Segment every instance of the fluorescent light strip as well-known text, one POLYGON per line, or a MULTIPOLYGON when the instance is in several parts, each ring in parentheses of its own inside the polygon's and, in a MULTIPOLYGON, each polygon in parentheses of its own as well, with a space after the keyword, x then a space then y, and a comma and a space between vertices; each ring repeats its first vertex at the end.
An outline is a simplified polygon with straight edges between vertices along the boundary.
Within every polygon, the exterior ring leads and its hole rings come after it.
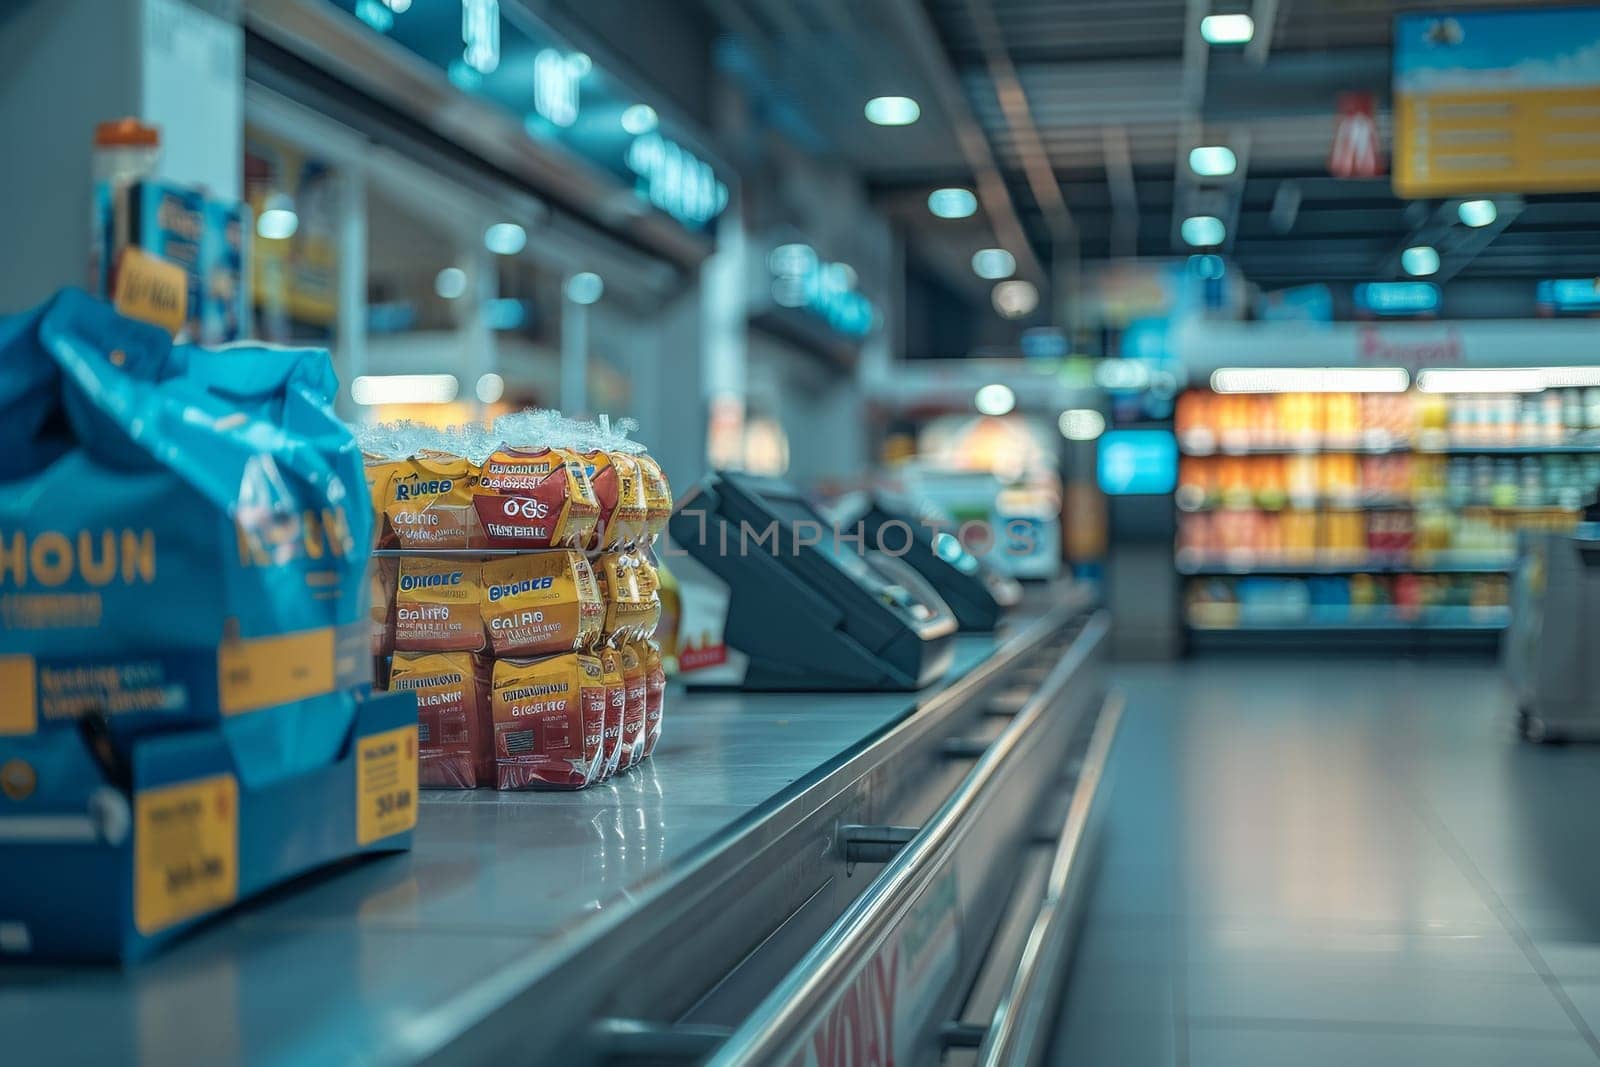
POLYGON ((1600 387, 1600 366, 1575 366, 1569 367, 1519 368, 1437 368, 1419 372, 1417 387, 1423 391, 1437 393, 1469 393, 1538 392, 1546 389, 1600 387))
POLYGON ((1437 393, 1528 393, 1542 391, 1546 386, 1544 371, 1539 368, 1500 368, 1484 369, 1462 368, 1435 368, 1418 372, 1417 385, 1422 392, 1437 393))
POLYGON ((1361 393, 1405 392, 1409 384, 1409 376, 1403 368, 1326 368, 1219 368, 1211 374, 1210 384, 1213 391, 1220 393, 1354 392, 1361 393))
POLYGON ((1546 388, 1571 388, 1600 387, 1600 366, 1563 367, 1543 368, 1541 374, 1546 388))
POLYGON ((351 382, 351 397, 356 404, 366 406, 415 403, 448 403, 456 399, 460 388, 460 381, 452 374, 420 374, 416 375, 358 376, 351 382))

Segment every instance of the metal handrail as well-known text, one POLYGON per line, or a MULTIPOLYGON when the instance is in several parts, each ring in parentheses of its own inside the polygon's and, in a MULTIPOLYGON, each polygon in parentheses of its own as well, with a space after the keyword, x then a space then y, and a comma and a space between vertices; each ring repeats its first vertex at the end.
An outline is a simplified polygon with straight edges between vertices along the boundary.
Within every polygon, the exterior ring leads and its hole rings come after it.
POLYGON ((1005 766, 1109 630, 1109 615, 1096 611, 1066 654, 1048 674, 1037 691, 916 838, 895 857, 776 988, 760 1004, 709 1062, 716 1067, 772 1062, 803 1037, 828 1008, 837 993, 901 921, 956 850, 1001 779, 1005 766))
POLYGON ((1053 987, 1065 969, 1075 892, 1081 887, 1082 864, 1077 863, 1085 843, 1098 791, 1125 703, 1119 692, 1108 698, 1089 745, 1047 879, 1044 900, 1027 939, 1013 981, 1000 1000, 977 1056, 977 1067, 1027 1067, 1040 1061, 1049 1037, 1043 1025, 1053 1005, 1053 987))

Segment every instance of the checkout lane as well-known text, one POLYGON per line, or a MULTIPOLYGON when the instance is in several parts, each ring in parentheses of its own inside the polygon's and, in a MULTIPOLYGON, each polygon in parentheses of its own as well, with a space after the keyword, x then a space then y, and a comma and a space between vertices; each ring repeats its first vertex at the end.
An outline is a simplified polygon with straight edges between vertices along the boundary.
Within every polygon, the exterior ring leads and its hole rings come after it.
MULTIPOLYGON (((0 1024, 24 1061, 265 1063, 356 1058, 387 1064, 434 1057, 463 1062, 506 1049, 565 1063, 591 1017, 583 1003, 669 1025, 728 972, 724 965, 651 949, 700 937, 708 948, 722 940, 721 932, 684 922, 693 913, 704 923, 723 913, 731 889, 814 879, 804 895, 843 899, 828 856, 798 856, 798 845, 829 853, 834 839, 805 819, 834 803, 871 811, 886 782, 905 777, 906 761, 980 710, 977 705, 1038 666, 1029 662, 1084 612, 1086 597, 1056 588, 1047 597, 1055 606, 1027 605, 995 635, 958 636, 944 677, 918 694, 676 693, 672 729, 644 773, 573 794, 425 793, 413 852, 312 877, 218 921, 162 956, 128 973, 30 969, 0 972, 0 1024), (658 992, 680 985, 679 1003, 661 1003, 658 992)), ((727 915, 772 930, 798 910, 777 900, 754 900, 755 916, 727 915)), ((723 953, 730 964, 756 946, 735 936, 723 953)), ((958 764, 925 791, 946 793, 965 768, 958 764)), ((899 798, 926 816, 931 800, 899 798)))

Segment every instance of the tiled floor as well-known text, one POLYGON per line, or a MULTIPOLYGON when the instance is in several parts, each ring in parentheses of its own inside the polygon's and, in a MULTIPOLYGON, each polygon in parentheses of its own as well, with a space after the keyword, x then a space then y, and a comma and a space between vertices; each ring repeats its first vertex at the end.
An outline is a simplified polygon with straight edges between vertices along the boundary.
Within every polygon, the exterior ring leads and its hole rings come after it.
POLYGON ((1509 696, 1493 663, 1323 660, 1202 660, 1119 671, 1129 706, 1118 748, 1105 848, 1060 1018, 1054 1062, 1075 1067, 1322 1065, 1564 1065, 1600 1060, 1600 746, 1537 749, 1513 738, 1509 696))

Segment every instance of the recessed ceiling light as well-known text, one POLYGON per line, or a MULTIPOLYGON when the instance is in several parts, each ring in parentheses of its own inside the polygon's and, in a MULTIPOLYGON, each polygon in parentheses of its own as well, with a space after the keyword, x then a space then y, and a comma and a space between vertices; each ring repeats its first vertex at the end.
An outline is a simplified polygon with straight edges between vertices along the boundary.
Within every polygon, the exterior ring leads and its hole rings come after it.
POLYGON ((298 219, 292 199, 286 194, 278 193, 268 197, 256 223, 256 232, 259 237, 270 240, 286 239, 294 235, 298 228, 298 219))
POLYGON ((478 398, 482 403, 489 404, 495 403, 503 397, 505 389, 505 383, 503 377, 497 373, 490 372, 480 376, 476 384, 475 391, 478 398))
POLYGON ((526 233, 523 227, 515 223, 503 222, 492 225, 486 229, 484 237, 485 248, 494 254, 510 256, 521 252, 526 245, 526 233))
POLYGON ((635 104, 625 109, 620 118, 620 123, 625 132, 634 135, 640 135, 650 132, 658 126, 659 118, 655 109, 645 104, 635 104))
POLYGON ((1212 14, 1203 18, 1201 24, 1201 34, 1204 40, 1213 45, 1223 45, 1244 44, 1252 39, 1254 32, 1254 23, 1250 14, 1212 14))
POLYGON ((465 293, 467 285, 467 277, 464 271, 457 267, 452 266, 440 270, 436 276, 434 286, 436 294, 444 299, 451 300, 459 298, 465 293))
POLYGON ((1008 278, 1015 272, 1015 258, 1010 252, 1002 248, 986 248, 975 253, 971 259, 972 268, 978 277, 989 280, 996 280, 1008 278))
POLYGON ((1031 313, 1038 307, 1039 295, 1037 288, 1031 282, 1024 280, 1010 280, 1001 282, 993 288, 991 299, 996 311, 1004 317, 1010 319, 1021 318, 1031 313))
POLYGON ((1458 208, 1458 216, 1461 222, 1470 227, 1479 228, 1490 225, 1497 220, 1498 212, 1494 201, 1485 199, 1463 201, 1458 208))
POLYGON ((592 272, 579 272, 568 279, 565 288, 566 297, 577 305, 589 305, 598 301, 603 294, 604 288, 603 280, 599 275, 592 272))
POLYGON ((1409 275, 1421 277, 1435 274, 1440 268, 1440 256, 1434 247, 1424 245, 1409 247, 1403 251, 1401 257, 1401 268, 1409 275))
POLYGON ((1180 226, 1180 234, 1186 243, 1195 247, 1210 247, 1222 244, 1226 235, 1225 224, 1216 216, 1194 216, 1185 219, 1180 226))
POLYGON ((966 218, 975 214, 977 207, 976 197, 972 191, 959 187, 938 189, 929 194, 927 202, 930 212, 939 218, 954 219, 966 218))
POLYGON ((1233 174, 1237 166, 1237 160, 1234 152, 1226 146, 1202 146, 1192 149, 1189 155, 1189 164, 1195 174, 1205 177, 1219 177, 1233 174))
POLYGON ((1015 395, 1011 387, 998 383, 990 383, 978 389, 974 398, 975 406, 980 413, 992 416, 1002 416, 1012 411, 1015 406, 1015 395))
POLYGON ((864 111, 867 119, 872 123, 883 126, 906 126, 914 123, 920 118, 920 106, 915 99, 904 96, 883 96, 873 98, 866 103, 864 111))
POLYGON ((1105 420, 1101 412, 1093 409, 1070 409, 1062 412, 1058 418, 1058 429, 1064 438, 1075 441, 1087 441, 1097 439, 1105 429, 1105 420))

